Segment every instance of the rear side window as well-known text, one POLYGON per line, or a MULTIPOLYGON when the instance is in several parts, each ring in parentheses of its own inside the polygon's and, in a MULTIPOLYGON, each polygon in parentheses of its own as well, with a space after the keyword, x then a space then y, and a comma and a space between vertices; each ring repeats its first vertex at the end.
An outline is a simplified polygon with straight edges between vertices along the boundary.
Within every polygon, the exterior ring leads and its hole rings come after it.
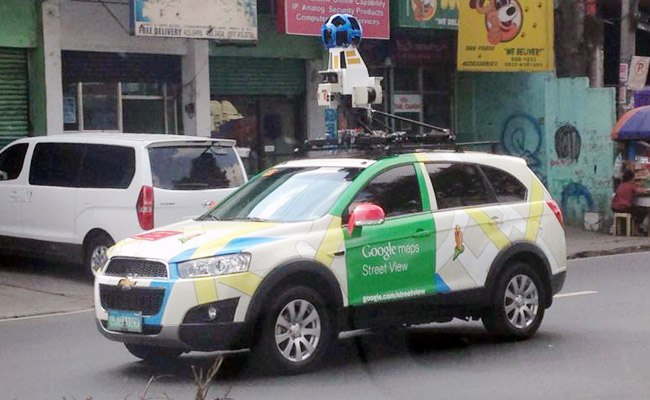
POLYGON ((488 189, 484 178, 480 171, 476 166, 469 164, 443 163, 445 164, 427 164, 427 168, 435 193, 438 209, 442 209, 472 206, 493 203, 495 199, 488 189))
POLYGON ((79 170, 83 153, 83 144, 67 143, 38 143, 35 148, 30 168, 29 183, 33 185, 68 187, 76 187, 78 183, 79 170))
POLYGON ((244 183, 244 175, 234 149, 230 147, 222 147, 218 145, 192 145, 191 144, 149 148, 149 153, 154 187, 173 190, 200 190, 237 187, 244 183))
POLYGON ((21 143, 9 147, 0 154, 0 181, 5 180, 13 180, 18 178, 22 170, 25 156, 28 146, 26 143, 21 143))
POLYGON ((135 173, 135 150, 130 147, 110 145, 88 144, 85 147, 85 152, 82 164, 80 180, 80 186, 86 188, 94 188, 125 189, 129 187, 135 173))
POLYGON ((498 202, 502 203, 523 201, 526 199, 527 189, 520 181, 510 174, 502 170, 493 167, 485 166, 481 166, 482 171, 484 172, 496 195, 498 202))
POLYGON ((358 193, 347 211, 351 212, 358 203, 367 202, 378 204, 384 209, 386 217, 390 217, 415 213, 422 212, 423 210, 418 180, 413 165, 406 165, 398 167, 392 168, 378 175, 358 193))

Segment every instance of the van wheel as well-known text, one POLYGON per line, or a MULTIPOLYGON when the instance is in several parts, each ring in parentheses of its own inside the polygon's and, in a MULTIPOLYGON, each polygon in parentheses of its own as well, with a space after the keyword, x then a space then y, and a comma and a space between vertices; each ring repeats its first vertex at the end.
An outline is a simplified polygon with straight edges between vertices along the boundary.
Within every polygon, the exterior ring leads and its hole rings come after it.
POLYGON ((100 233, 91 237, 84 246, 84 259, 83 266, 86 271, 90 271, 94 277, 96 274, 98 269, 104 265, 107 259, 107 249, 116 243, 106 234, 100 233))
POLYGON ((156 346, 132 344, 124 343, 127 350, 134 356, 146 362, 168 362, 174 360, 184 352, 181 350, 156 346))
POLYGON ((260 364, 264 372, 272 374, 295 374, 305 372, 318 365, 335 337, 335 331, 332 319, 332 313, 328 308, 322 296, 312 289, 304 286, 300 286, 286 289, 273 298, 262 320, 261 332, 253 349, 254 361, 260 364))
POLYGON ((527 264, 518 262, 508 267, 506 271, 502 273, 497 282, 492 297, 490 308, 482 317, 482 321, 486 329, 491 333, 508 340, 523 340, 532 337, 538 329, 544 316, 547 292, 543 283, 536 270, 527 264))

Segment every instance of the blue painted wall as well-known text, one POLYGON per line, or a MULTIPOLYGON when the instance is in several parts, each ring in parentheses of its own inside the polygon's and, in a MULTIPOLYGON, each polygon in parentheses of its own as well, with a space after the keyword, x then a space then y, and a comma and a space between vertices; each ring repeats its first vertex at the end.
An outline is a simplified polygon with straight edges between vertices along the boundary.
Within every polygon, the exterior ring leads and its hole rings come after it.
POLYGON ((615 94, 612 88, 589 89, 587 78, 559 79, 550 73, 459 73, 457 80, 456 97, 456 129, 459 141, 499 141, 501 152, 524 157, 529 165, 544 182, 553 196, 562 206, 567 222, 572 225, 583 225, 584 211, 596 211, 608 216, 612 190, 611 181, 613 162, 613 144, 609 139, 609 133, 615 122, 615 94))

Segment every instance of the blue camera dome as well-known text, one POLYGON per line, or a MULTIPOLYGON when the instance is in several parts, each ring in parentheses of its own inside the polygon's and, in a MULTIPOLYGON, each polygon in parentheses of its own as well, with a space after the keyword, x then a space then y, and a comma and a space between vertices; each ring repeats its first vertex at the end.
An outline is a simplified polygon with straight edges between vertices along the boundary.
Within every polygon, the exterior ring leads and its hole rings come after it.
POLYGON ((328 20, 321 26, 321 38, 326 48, 339 47, 346 47, 352 45, 357 45, 361 42, 362 36, 362 29, 360 24, 356 18, 349 14, 334 14, 328 18, 328 20))

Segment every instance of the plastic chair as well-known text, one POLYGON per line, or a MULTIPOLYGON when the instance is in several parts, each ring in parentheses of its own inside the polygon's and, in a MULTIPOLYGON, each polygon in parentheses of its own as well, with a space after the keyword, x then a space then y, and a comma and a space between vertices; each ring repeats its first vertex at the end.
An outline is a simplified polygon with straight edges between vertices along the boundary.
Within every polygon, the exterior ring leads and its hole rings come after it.
POLYGON ((635 230, 634 222, 630 213, 626 213, 614 212, 613 216, 614 228, 614 236, 620 236, 619 233, 620 222, 625 222, 626 229, 625 227, 626 236, 631 236, 635 230))

